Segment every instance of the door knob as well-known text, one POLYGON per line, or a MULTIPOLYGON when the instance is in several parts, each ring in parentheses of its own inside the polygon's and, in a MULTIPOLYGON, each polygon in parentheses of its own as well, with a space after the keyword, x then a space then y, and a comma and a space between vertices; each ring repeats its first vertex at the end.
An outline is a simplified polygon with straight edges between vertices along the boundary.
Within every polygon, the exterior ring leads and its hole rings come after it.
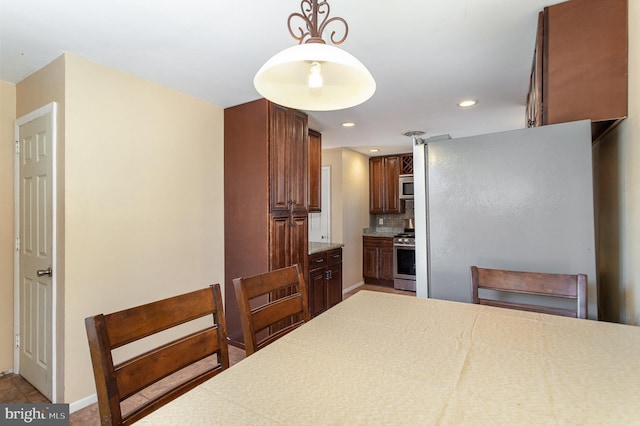
POLYGON ((51 276, 52 274, 52 269, 53 268, 49 267, 46 269, 37 270, 37 272, 36 272, 38 277, 47 276, 45 275, 51 276))

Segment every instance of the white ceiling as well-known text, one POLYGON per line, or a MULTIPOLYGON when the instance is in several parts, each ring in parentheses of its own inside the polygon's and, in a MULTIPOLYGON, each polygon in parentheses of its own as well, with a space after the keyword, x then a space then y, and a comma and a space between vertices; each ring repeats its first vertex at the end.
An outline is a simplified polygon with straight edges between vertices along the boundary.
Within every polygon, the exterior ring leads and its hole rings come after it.
MULTIPOLYGON (((323 133, 323 147, 348 147, 370 155, 368 147, 378 147, 382 151, 377 155, 411 151, 411 139, 401 134, 409 130, 424 130, 426 137, 444 134, 459 137, 524 127, 525 103, 534 48, 537 14, 543 7, 560 2, 551 0, 329 0, 332 15, 344 18, 349 26, 348 38, 340 47, 354 55, 369 68, 377 83, 377 91, 371 99, 360 106, 334 112, 310 112, 310 126, 323 133), (455 103, 466 98, 479 99, 479 105, 469 109, 460 109, 455 103), (345 121, 357 122, 356 128, 342 128, 340 124, 345 121)), ((215 0, 0 0, 0 79, 16 83, 65 52, 156 82, 223 107, 232 106, 259 98, 252 84, 254 74, 270 56, 296 43, 288 33, 287 18, 291 13, 300 11, 300 0, 259 1, 215 0)))

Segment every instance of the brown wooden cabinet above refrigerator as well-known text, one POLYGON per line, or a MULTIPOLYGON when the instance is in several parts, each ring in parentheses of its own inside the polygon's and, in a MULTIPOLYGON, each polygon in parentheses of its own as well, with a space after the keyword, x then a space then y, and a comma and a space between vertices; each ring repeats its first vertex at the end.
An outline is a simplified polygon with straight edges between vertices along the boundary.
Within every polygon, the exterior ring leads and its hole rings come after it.
POLYGON ((527 127, 588 119, 592 120, 592 139, 597 140, 627 116, 628 83, 627 0, 573 0, 547 7, 540 13, 530 86, 527 102, 527 127))

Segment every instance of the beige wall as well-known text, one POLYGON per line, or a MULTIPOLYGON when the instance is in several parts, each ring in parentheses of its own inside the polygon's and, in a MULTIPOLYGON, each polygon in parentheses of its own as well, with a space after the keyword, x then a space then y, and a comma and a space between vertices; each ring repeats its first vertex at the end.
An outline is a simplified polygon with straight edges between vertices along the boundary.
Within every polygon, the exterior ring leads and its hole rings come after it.
MULTIPOLYGON (((64 402, 74 402, 95 393, 83 319, 96 313, 112 311, 224 281, 223 208, 223 109, 194 98, 71 55, 61 57, 64 71, 63 82, 52 76, 56 87, 64 87, 65 142, 63 155, 64 197, 64 269, 58 277, 63 289, 64 314, 62 336, 64 343, 64 402)), ((35 109, 35 102, 30 100, 27 106, 22 104, 24 98, 36 98, 40 81, 33 75, 18 85, 18 103, 20 111, 35 109)), ((39 74, 56 74, 50 65, 39 74)))
POLYGON ((604 140, 594 147, 594 175, 596 191, 597 252, 599 275, 598 279, 600 298, 601 318, 605 320, 640 325, 640 113, 640 28, 637 24, 640 20, 640 1, 629 1, 628 90, 629 97, 628 117, 604 140))
POLYGON ((345 248, 343 255, 343 262, 350 266, 343 269, 343 279, 346 283, 345 289, 362 281, 362 228, 369 228, 369 164, 368 157, 349 149, 342 149, 343 217, 343 241, 345 248))
POLYGON ((322 166, 330 166, 330 179, 331 183, 330 196, 331 213, 330 211, 330 233, 332 242, 343 243, 343 211, 342 174, 342 148, 336 148, 332 149, 322 149, 322 166))
POLYGON ((14 291, 13 266, 14 252, 13 248, 14 230, 13 216, 14 202, 13 184, 14 180, 13 174, 14 168, 14 125, 16 117, 16 90, 15 85, 0 80, 0 296, 0 374, 13 369, 13 315, 14 291))
POLYGON ((369 202, 368 157, 349 149, 339 148, 322 150, 322 166, 331 166, 331 241, 344 243, 343 254, 343 290, 362 283, 362 229, 369 227, 369 202))

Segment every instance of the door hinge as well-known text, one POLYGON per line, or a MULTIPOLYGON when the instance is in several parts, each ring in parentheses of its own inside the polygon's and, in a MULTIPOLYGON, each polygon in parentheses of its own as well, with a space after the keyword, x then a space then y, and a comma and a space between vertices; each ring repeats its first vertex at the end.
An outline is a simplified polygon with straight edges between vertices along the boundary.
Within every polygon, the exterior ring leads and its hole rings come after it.
POLYGON ((15 240, 15 250, 18 251, 20 250, 20 240, 21 239, 17 238, 15 240))
POLYGON ((20 346, 20 336, 21 335, 17 334, 15 336, 15 344, 16 348, 19 348, 20 346))
POLYGON ((16 140, 15 143, 15 154, 18 155, 20 154, 20 144, 18 140, 16 140))

